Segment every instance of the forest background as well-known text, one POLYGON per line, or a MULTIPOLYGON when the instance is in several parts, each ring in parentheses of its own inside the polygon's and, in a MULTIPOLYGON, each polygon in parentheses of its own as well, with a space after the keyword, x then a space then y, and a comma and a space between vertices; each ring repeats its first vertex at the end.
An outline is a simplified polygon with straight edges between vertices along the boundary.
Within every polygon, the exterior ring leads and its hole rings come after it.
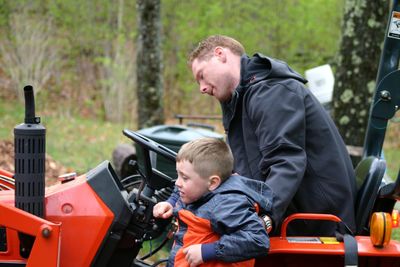
MULTIPOLYGON (((103 160, 110 158, 112 149, 120 142, 128 142, 120 132, 125 128, 136 130, 138 126, 137 108, 141 108, 136 96, 137 85, 141 82, 141 77, 136 77, 136 59, 138 28, 136 1, 120 0, 116 1, 102 0, 24 0, 14 1, 0 0, 0 125, 0 139, 12 140, 12 128, 24 119, 22 87, 27 84, 33 85, 36 93, 37 111, 47 129, 48 153, 65 166, 80 173, 85 172, 103 160)), ((203 38, 212 34, 222 34, 229 35, 241 41, 249 55, 257 52, 286 61, 297 71, 303 75, 305 70, 325 64, 330 64, 335 72, 341 36, 341 28, 346 0, 293 0, 289 1, 273 0, 251 0, 247 1, 231 0, 209 1, 183 0, 161 0, 160 34, 161 40, 163 97, 165 123, 176 123, 175 114, 200 115, 220 115, 218 102, 199 93, 186 62, 188 53, 203 38)), ((397 151, 400 145, 395 137, 388 148, 397 151)), ((219 122, 207 121, 217 126, 217 131, 223 132, 219 122)), ((377 42, 383 43, 383 36, 376 36, 377 42)), ((395 164, 393 170, 395 176, 399 164, 395 164)))

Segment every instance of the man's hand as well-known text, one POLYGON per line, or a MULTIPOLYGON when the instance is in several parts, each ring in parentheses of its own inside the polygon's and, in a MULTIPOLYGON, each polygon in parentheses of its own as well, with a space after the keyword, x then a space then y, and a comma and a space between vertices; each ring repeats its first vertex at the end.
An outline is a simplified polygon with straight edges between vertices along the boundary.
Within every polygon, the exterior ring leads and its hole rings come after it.
POLYGON ((188 263, 189 263, 190 267, 194 267, 199 265, 203 263, 202 255, 201 250, 201 244, 194 244, 196 245, 192 245, 183 249, 183 253, 185 254, 185 258, 188 263))
POLYGON ((172 216, 173 210, 173 209, 172 205, 168 202, 158 202, 153 208, 153 216, 156 218, 161 218, 166 219, 172 216))

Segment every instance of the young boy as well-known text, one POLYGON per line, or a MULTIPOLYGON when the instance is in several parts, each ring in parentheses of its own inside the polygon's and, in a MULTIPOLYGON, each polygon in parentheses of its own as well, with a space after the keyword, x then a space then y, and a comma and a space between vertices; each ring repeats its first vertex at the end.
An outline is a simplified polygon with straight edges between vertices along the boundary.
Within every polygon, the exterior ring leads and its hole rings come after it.
POLYGON ((179 227, 174 239, 174 243, 167 266, 213 266, 253 266, 255 262, 254 258, 266 255, 269 249, 269 239, 262 220, 258 217, 256 205, 260 208, 262 212, 269 215, 271 211, 272 192, 264 183, 254 180, 231 174, 233 169, 233 156, 227 144, 222 140, 211 138, 201 138, 184 144, 178 152, 176 163, 178 177, 176 181, 176 188, 179 192, 178 199, 171 198, 164 202, 157 203, 152 211, 155 218, 169 218, 173 214, 177 219, 179 227))

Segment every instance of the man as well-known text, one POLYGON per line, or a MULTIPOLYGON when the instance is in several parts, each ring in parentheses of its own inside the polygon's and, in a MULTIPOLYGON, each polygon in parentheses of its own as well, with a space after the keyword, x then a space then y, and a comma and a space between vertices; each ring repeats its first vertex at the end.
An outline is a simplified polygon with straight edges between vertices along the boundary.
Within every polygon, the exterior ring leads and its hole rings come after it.
MULTIPOLYGON (((270 58, 258 53, 251 58, 246 55, 243 47, 238 41, 226 36, 217 35, 209 37, 200 43, 190 55, 189 63, 201 93, 213 96, 220 101, 223 113, 223 123, 235 161, 235 172, 241 175, 264 181, 274 192, 275 197, 272 210, 273 234, 279 234, 282 220, 289 215, 297 212, 318 213, 327 213, 337 215, 350 229, 355 230, 354 205, 356 190, 354 171, 344 143, 330 117, 317 100, 305 86, 306 80, 281 61, 270 58)), ((289 224, 288 234, 311 235, 334 235, 337 224, 330 222, 297 220, 289 224)))

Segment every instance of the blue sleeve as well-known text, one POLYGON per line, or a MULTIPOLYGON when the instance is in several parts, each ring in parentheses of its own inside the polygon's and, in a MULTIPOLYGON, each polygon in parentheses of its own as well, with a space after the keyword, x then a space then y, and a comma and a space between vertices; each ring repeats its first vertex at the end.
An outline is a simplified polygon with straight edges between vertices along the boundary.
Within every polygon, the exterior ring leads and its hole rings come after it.
POLYGON ((177 188, 176 185, 171 195, 166 201, 172 205, 172 207, 175 207, 175 205, 179 198, 179 193, 177 188))
MULTIPOLYGON (((265 230, 261 220, 256 213, 253 205, 246 196, 239 194, 231 194, 227 195, 221 195, 217 198, 212 198, 215 203, 212 213, 213 217, 211 223, 213 230, 222 237, 214 243, 208 244, 202 246, 202 251, 209 251, 213 249, 215 253, 215 259, 227 262, 234 262, 246 260, 266 255, 269 250, 269 237, 265 230)), ((213 259, 213 253, 206 255, 206 259, 213 259)))
POLYGON ((215 243, 208 243, 206 244, 202 244, 201 249, 202 258, 204 262, 205 262, 216 259, 216 254, 215 243))

